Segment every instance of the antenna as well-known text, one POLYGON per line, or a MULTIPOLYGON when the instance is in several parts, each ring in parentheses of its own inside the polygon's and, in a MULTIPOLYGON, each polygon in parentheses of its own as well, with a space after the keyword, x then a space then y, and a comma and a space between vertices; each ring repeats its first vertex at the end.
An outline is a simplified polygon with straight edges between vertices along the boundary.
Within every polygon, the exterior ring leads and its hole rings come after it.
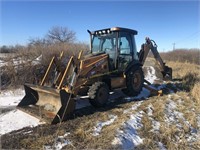
POLYGON ((175 50, 175 47, 176 43, 172 43, 173 47, 173 50, 175 50))

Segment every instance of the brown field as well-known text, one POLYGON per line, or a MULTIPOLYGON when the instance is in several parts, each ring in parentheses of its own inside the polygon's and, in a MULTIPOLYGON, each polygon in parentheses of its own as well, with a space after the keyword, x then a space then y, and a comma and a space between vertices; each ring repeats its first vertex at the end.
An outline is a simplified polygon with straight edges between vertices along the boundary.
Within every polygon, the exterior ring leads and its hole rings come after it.
MULTIPOLYGON (((163 147, 167 149, 200 149, 200 95, 199 91, 200 87, 200 67, 198 59, 199 51, 194 51, 187 53, 190 51, 175 51, 162 55, 168 66, 172 67, 173 71, 173 81, 168 81, 155 86, 166 85, 163 89, 163 96, 152 96, 138 101, 130 100, 118 90, 120 96, 109 101, 112 101, 105 108, 95 109, 91 106, 82 109, 75 112, 73 119, 58 125, 42 125, 32 128, 26 128, 3 135, 1 139, 2 148, 7 149, 44 149, 45 144, 54 148, 56 142, 60 141, 62 144, 63 140, 68 140, 71 142, 63 148, 70 149, 123 149, 123 145, 113 145, 113 140, 117 137, 119 130, 123 131, 125 130, 124 123, 128 121, 131 117, 139 112, 143 113, 140 121, 141 127, 137 130, 138 134, 143 140, 142 144, 135 146, 136 149, 160 149, 163 147), (99 122, 105 122, 113 119, 113 121, 110 125, 103 126, 98 136, 94 136, 94 129, 99 122), (70 134, 63 139, 59 139, 58 136, 62 136, 69 132, 70 134), (172 110, 171 104, 177 105, 172 110), (114 120, 112 116, 117 116, 114 120), (159 128, 155 125, 159 123, 159 128), (177 55, 180 58, 173 57, 177 55), (173 121, 169 119, 173 117, 173 121)), ((78 53, 78 49, 86 49, 86 45, 54 45, 47 47, 38 45, 34 47, 30 47, 32 53, 27 53, 27 51, 22 49, 19 53, 11 58, 4 59, 8 62, 14 57, 30 61, 15 66, 18 70, 17 74, 14 70, 14 63, 13 61, 6 66, 1 68, 1 87, 10 88, 10 87, 14 88, 19 85, 21 85, 26 81, 34 83, 36 78, 42 78, 40 74, 44 69, 48 63, 52 55, 57 54, 64 49, 68 49, 65 53, 69 55, 78 53), (41 53, 46 56, 42 61, 42 65, 31 66, 31 61, 33 60, 41 53), (75 51, 71 51, 70 49, 75 49, 75 51)), ((147 64, 151 66, 156 64, 147 61, 147 64)), ((156 72, 156 76, 160 78, 160 74, 156 72)), ((154 67, 157 71, 158 68, 155 65, 154 67)))
POLYGON ((118 130, 124 130, 124 123, 128 121, 133 114, 137 114, 138 112, 142 112, 141 123, 141 128, 136 130, 141 138, 143 138, 143 143, 134 147, 137 149, 161 149, 161 147, 172 150, 177 149, 200 149, 200 96, 199 92, 200 86, 199 82, 200 80, 200 66, 195 64, 170 61, 166 63, 173 68, 173 76, 174 80, 166 82, 163 96, 152 96, 145 100, 128 102, 124 95, 114 99, 114 103, 109 103, 105 108, 95 109, 91 106, 87 107, 75 112, 73 119, 58 125, 41 125, 34 128, 25 128, 19 131, 14 131, 10 133, 3 135, 1 139, 2 141, 2 148, 9 149, 18 149, 22 148, 29 149, 43 149, 45 145, 54 146, 55 142, 60 140, 56 137, 65 135, 68 131, 70 134, 63 138, 71 142, 63 148, 68 149, 123 149, 122 145, 113 145, 112 143, 119 133, 118 130), (98 122, 104 122, 113 118, 110 116, 118 116, 111 124, 103 126, 98 136, 93 136, 94 128, 98 122), (159 128, 155 129, 155 124, 159 124, 159 128), (138 105, 135 110, 131 108, 138 105), (174 109, 172 104, 175 104, 174 109), (171 93, 168 91, 174 91, 171 93), (150 108, 152 112, 150 114, 150 108), (125 110, 128 110, 125 114, 125 110), (175 118, 172 120, 169 118, 175 118), (23 134, 25 132, 28 134, 23 134))

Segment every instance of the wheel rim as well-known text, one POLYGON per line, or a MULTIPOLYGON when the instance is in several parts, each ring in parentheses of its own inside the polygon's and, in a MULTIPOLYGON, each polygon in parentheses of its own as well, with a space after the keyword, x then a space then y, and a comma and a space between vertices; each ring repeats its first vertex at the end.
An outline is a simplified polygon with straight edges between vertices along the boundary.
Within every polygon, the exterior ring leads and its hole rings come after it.
POLYGON ((138 71, 134 73, 133 76, 133 88, 137 90, 140 89, 141 85, 141 79, 142 81, 140 73, 138 71))
POLYGON ((98 92, 98 99, 101 104, 103 104, 107 101, 108 97, 108 92, 106 88, 100 88, 98 92))

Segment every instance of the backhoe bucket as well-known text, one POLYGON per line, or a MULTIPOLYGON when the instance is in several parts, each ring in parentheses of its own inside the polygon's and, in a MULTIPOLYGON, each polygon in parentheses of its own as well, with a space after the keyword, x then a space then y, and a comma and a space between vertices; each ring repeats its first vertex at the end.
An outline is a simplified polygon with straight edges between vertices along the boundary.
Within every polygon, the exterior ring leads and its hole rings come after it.
POLYGON ((163 73, 162 71, 163 77, 163 79, 166 80, 172 80, 172 68, 167 66, 165 66, 164 71, 163 73))
POLYGON ((24 85, 25 90, 25 94, 26 94, 17 107, 21 110, 34 116, 46 122, 46 123, 55 124, 62 121, 66 120, 73 111, 74 111, 75 107, 75 103, 73 99, 72 100, 71 95, 64 90, 60 90, 48 87, 42 86, 38 86, 29 84, 25 84, 27 85, 24 85))

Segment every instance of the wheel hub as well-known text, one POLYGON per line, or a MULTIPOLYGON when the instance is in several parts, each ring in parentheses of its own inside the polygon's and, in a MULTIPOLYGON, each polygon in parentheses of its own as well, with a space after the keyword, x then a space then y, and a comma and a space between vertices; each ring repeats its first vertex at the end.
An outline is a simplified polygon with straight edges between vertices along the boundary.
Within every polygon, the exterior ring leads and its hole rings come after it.
POLYGON ((138 89, 140 86, 141 81, 140 74, 136 72, 137 73, 133 74, 133 85, 135 89, 138 89))

